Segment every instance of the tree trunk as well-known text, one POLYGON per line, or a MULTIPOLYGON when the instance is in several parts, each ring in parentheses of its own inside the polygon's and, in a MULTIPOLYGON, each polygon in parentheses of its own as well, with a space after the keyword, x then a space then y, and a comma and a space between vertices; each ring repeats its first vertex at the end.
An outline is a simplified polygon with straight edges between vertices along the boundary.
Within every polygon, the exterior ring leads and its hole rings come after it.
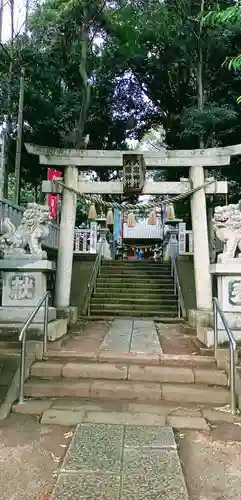
POLYGON ((0 43, 2 40, 2 33, 3 17, 3 7, 4 3, 3 0, 0 0, 0 43))
POLYGON ((8 182, 9 168, 11 160, 10 155, 11 138, 12 130, 12 109, 13 105, 12 98, 13 76, 12 51, 14 35, 14 0, 10 0, 9 5, 10 5, 11 25, 10 51, 11 62, 10 62, 8 79, 7 102, 7 107, 6 130, 6 150, 4 170, 4 197, 8 199, 8 182))
MULTIPOLYGON (((204 106, 204 100, 203 77, 203 56, 202 45, 203 23, 203 18, 204 12, 205 0, 201 0, 200 17, 199 29, 198 46, 198 52, 197 75, 197 97, 198 109, 203 112, 204 106)), ((205 147, 204 145, 204 141, 203 134, 200 134, 199 141, 199 147, 203 149, 205 147)))
POLYGON ((79 117, 76 128, 75 148, 80 148, 84 147, 84 131, 85 125, 88 115, 89 108, 90 102, 90 86, 88 82, 87 69, 88 47, 88 4, 85 0, 83 11, 82 37, 82 44, 81 59, 79 67, 79 72, 82 79, 82 86, 83 84, 82 93, 82 104, 79 117))

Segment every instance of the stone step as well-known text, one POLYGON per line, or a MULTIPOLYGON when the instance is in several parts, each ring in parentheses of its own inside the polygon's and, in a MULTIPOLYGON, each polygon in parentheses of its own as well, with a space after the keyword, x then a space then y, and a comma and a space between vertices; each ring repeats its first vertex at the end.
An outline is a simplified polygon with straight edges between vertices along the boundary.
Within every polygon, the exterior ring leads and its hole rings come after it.
POLYGON ((172 283, 174 280, 172 276, 168 274, 164 275, 162 275, 155 273, 153 275, 139 274, 134 275, 131 273, 121 273, 111 274, 113 273, 108 274, 100 273, 97 278, 99 280, 105 280, 110 279, 114 281, 120 281, 122 280, 127 281, 130 279, 135 282, 151 282, 158 283, 162 284, 166 282, 172 283))
POLYGON ((129 381, 112 380, 70 379, 40 380, 33 378, 25 383, 25 396, 32 398, 59 397, 79 397, 89 399, 93 399, 121 401, 152 402, 157 404, 163 401, 173 402, 183 404, 188 403, 192 403, 216 405, 228 405, 230 398, 230 393, 228 389, 223 387, 213 387, 202 384, 175 384, 169 383, 129 381))
POLYGON ((115 296, 129 297, 131 296, 143 298, 147 296, 155 298, 155 297, 162 296, 166 298, 174 298, 176 297, 172 286, 172 289, 165 290, 165 287, 161 290, 149 288, 150 289, 127 288, 129 289, 123 288, 115 288, 103 287, 99 287, 94 295, 94 296, 98 297, 115 296))
POLYGON ((138 271, 127 269, 102 269, 102 267, 100 273, 102 276, 105 275, 110 276, 123 275, 125 276, 126 274, 130 276, 157 276, 155 275, 162 276, 171 276, 171 272, 168 269, 159 271, 161 270, 154 269, 151 271, 143 269, 144 270, 138 271))
POLYGON ((36 361, 31 367, 30 373, 31 377, 35 377, 43 379, 65 378, 92 379, 121 380, 167 383, 204 384, 210 386, 227 386, 227 377, 225 373, 214 368, 187 367, 178 365, 174 366, 157 366, 149 365, 145 366, 137 365, 125 365, 103 362, 84 362, 80 360, 66 362, 62 360, 52 360, 36 361))
POLYGON ((173 311, 166 308, 164 310, 160 310, 160 308, 154 309, 153 307, 146 310, 135 308, 134 311, 132 307, 128 312, 125 307, 121 309, 115 305, 111 308, 104 308, 97 306, 90 307, 90 314, 96 317, 109 316, 114 317, 118 316, 129 317, 139 317, 137 318, 146 317, 155 318, 159 320, 162 318, 165 319, 173 317, 172 318, 178 319, 177 315, 177 311, 173 311))
POLYGON ((74 426, 81 422, 85 422, 136 425, 144 426, 169 425, 174 428, 185 429, 208 430, 208 423, 217 424, 228 422, 229 423, 235 422, 240 426, 241 418, 238 416, 234 416, 229 412, 219 409, 212 409, 207 405, 202 405, 186 403, 185 406, 169 402, 163 401, 158 404, 151 404, 127 402, 115 402, 95 400, 88 400, 80 398, 59 398, 55 399, 48 398, 44 399, 26 399, 24 403, 20 404, 14 404, 12 408, 13 413, 28 415, 42 416, 41 423, 44 424, 70 426, 74 426))
POLYGON ((145 267, 146 268, 166 268, 171 269, 171 265, 170 262, 165 262, 145 261, 131 261, 121 260, 123 261, 118 260, 114 261, 110 261, 104 261, 101 266, 102 267, 111 268, 122 267, 129 268, 127 267, 141 268, 145 267))
POLYGON ((126 279, 122 278, 118 278, 114 279, 113 277, 108 279, 102 277, 98 277, 97 280, 97 286, 103 287, 108 286, 114 288, 118 286, 122 287, 135 288, 141 288, 145 287, 150 288, 160 288, 164 289, 167 287, 174 290, 174 284, 173 280, 161 280, 163 281, 157 280, 153 280, 145 279, 139 280, 134 280, 131 278, 126 279))
MULTIPOLYGON (((148 319, 163 324, 168 324, 172 325, 183 324, 185 323, 185 319, 174 316, 164 316, 160 317, 157 315, 153 316, 155 317, 151 316, 148 318, 148 316, 145 316, 145 320, 148 319)), ((107 322, 114 321, 116 318, 116 314, 115 316, 114 312, 111 314, 106 314, 90 315, 92 316, 87 315, 83 315, 79 316, 79 319, 85 321, 85 322, 104 321, 109 321, 107 322)), ((127 314, 123 317, 120 318, 122 319, 126 319, 133 320, 133 316, 127 314)))
POLYGON ((216 370, 216 364, 214 356, 186 355, 175 355, 163 354, 160 350, 159 354, 156 353, 120 352, 100 350, 98 354, 94 352, 81 352, 73 350, 69 350, 67 345, 60 350, 56 352, 56 350, 50 347, 44 356, 44 360, 61 361, 63 365, 69 361, 67 360, 83 362, 95 362, 125 365, 130 366, 130 365, 151 366, 173 366, 209 369, 216 370))
POLYGON ((121 279, 116 279, 110 278, 112 279, 97 278, 96 287, 103 288, 107 287, 108 288, 135 288, 145 288, 149 289, 172 290, 174 291, 174 281, 165 281, 151 282, 150 280, 134 281, 130 278, 129 280, 121 279))
POLYGON ((151 274, 139 273, 107 273, 101 272, 99 276, 98 275, 98 279, 109 279, 109 278, 113 280, 126 280, 131 279, 134 281, 154 281, 154 282, 158 281, 162 282, 163 281, 168 281, 172 282, 173 281, 173 277, 167 273, 166 275, 162 274, 155 273, 151 274))
POLYGON ((108 305, 111 301, 111 304, 119 304, 136 305, 153 306, 151 305, 157 306, 161 306, 161 305, 169 307, 170 306, 177 306, 177 296, 172 296, 169 298, 163 297, 159 297, 155 295, 152 297, 148 296, 146 297, 140 296, 142 297, 134 297, 130 294, 124 298, 122 294, 116 295, 111 294, 108 296, 104 296, 100 297, 95 294, 91 301, 91 305, 101 305, 99 304, 108 305))
POLYGON ((158 284, 154 283, 150 284, 151 283, 145 283, 137 284, 133 282, 129 281, 129 282, 123 284, 122 282, 116 283, 113 284, 106 280, 106 282, 100 283, 99 284, 97 280, 97 289, 101 291, 110 289, 110 291, 114 290, 119 291, 136 291, 136 292, 140 291, 140 293, 145 293, 148 291, 153 291, 153 293, 157 291, 162 292, 164 291, 168 293, 173 293, 174 291, 174 285, 173 283, 167 284, 158 284))
POLYGON ((151 300, 158 300, 159 299, 167 301, 173 300, 173 301, 177 299, 176 295, 172 293, 165 294, 162 292, 151 291, 147 292, 146 291, 139 293, 138 294, 138 289, 136 289, 132 292, 133 291, 125 291, 119 292, 121 291, 113 289, 115 290, 108 289, 104 291, 99 291, 101 290, 97 289, 96 293, 93 294, 93 297, 97 299, 106 298, 118 298, 120 297, 124 299, 130 299, 128 298, 138 299, 142 300, 147 298, 151 300))
POLYGON ((129 311, 135 311, 140 310, 148 312, 149 308, 153 313, 153 311, 157 312, 164 308, 167 314, 173 311, 177 311, 177 303, 168 303, 160 304, 159 302, 145 301, 147 302, 140 301, 142 302, 136 301, 129 301, 123 302, 119 304, 114 301, 105 301, 101 300, 101 303, 95 303, 95 299, 91 299, 91 310, 96 308, 103 307, 104 311, 118 308, 119 310, 119 306, 124 308, 126 312, 129 311))

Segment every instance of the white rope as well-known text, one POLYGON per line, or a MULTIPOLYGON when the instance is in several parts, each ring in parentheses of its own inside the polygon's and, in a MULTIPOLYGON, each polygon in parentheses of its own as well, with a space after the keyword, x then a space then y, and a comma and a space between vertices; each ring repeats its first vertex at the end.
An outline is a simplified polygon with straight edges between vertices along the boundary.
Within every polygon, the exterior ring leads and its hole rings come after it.
POLYGON ((187 197, 193 194, 199 190, 208 186, 215 183, 215 193, 217 190, 216 180, 212 178, 201 185, 195 188, 189 190, 181 194, 171 198, 171 196, 163 201, 153 202, 147 201, 140 204, 140 202, 136 204, 131 204, 123 202, 122 204, 114 202, 109 202, 103 201, 101 197, 97 195, 91 195, 83 193, 78 190, 68 186, 61 181, 54 177, 53 182, 59 185, 64 189, 66 189, 80 197, 88 200, 93 203, 98 203, 106 207, 119 208, 119 209, 124 208, 130 210, 137 208, 142 208, 147 209, 162 208, 171 203, 178 201, 187 197))

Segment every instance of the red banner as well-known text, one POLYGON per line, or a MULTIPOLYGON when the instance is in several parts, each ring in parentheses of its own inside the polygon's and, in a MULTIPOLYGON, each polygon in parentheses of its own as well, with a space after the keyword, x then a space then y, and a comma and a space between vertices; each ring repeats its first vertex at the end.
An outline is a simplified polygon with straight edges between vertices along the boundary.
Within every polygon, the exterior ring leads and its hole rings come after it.
MULTIPOLYGON (((48 194, 48 205, 50 208, 52 218, 55 219, 57 218, 57 213, 58 199, 58 195, 50 194, 48 194)), ((48 180, 52 182, 55 177, 62 177, 62 173, 53 169, 49 168, 48 171, 48 180)))

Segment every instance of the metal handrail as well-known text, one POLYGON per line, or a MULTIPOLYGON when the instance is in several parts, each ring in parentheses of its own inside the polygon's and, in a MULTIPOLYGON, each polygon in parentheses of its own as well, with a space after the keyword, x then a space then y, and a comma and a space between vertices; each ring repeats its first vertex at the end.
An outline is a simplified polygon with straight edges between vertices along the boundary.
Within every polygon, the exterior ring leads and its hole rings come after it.
POLYGON ((171 274, 174 278, 174 292, 175 296, 177 293, 178 297, 178 318, 181 318, 181 316, 186 317, 186 313, 182 291, 178 274, 178 268, 177 270, 176 260, 173 253, 173 249, 171 241, 169 246, 170 250, 171 262, 171 274))
POLYGON ((101 255, 103 244, 104 244, 104 240, 102 240, 99 249, 98 253, 96 257, 95 261, 87 287, 88 289, 85 301, 84 312, 87 308, 87 314, 89 317, 90 313, 90 301, 93 290, 95 290, 96 286, 96 279, 100 272, 100 269, 102 254, 101 255), (94 282, 93 280, 94 277, 94 282))
POLYGON ((229 374, 230 396, 230 405, 232 414, 236 414, 236 409, 235 372, 235 353, 237 350, 237 344, 233 334, 230 328, 223 312, 217 298, 215 296, 213 299, 213 309, 214 331, 214 347, 215 359, 216 357, 216 353, 218 346, 218 314, 219 314, 226 332, 228 336, 229 340, 230 357, 229 364, 229 374))
POLYGON ((47 350, 47 345, 48 323, 48 316, 49 294, 48 290, 42 297, 37 304, 30 315, 28 319, 21 330, 19 337, 19 341, 22 342, 21 349, 20 373, 19 399, 18 400, 19 404, 24 402, 24 390, 25 372, 26 350, 26 339, 28 327, 29 327, 39 310, 43 303, 45 304, 44 315, 44 325, 43 348, 43 354, 45 354, 47 350))

